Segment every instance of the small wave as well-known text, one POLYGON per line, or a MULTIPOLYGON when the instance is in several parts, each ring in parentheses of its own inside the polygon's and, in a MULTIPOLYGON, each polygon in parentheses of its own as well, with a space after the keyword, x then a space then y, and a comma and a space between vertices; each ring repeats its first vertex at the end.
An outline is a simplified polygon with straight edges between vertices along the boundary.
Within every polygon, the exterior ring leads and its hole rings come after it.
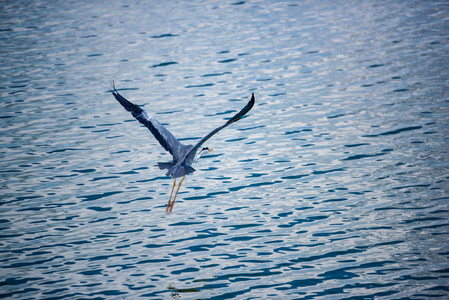
POLYGON ((263 182, 250 184, 245 186, 241 186, 233 187, 229 188, 229 191, 238 191, 242 189, 250 188, 255 187, 259 187, 263 186, 276 184, 281 182, 283 181, 275 181, 273 182, 263 182))
POLYGON ((338 172, 346 171, 348 169, 344 168, 336 168, 338 169, 323 170, 319 171, 321 170, 316 170, 312 172, 312 174, 317 175, 325 174, 329 173, 338 172))
POLYGON ((378 134, 364 135, 361 137, 377 137, 381 136, 398 134, 403 132, 415 130, 423 128, 422 126, 408 126, 410 127, 399 128, 399 129, 383 132, 378 134))
POLYGON ((228 63, 238 60, 236 59, 228 59, 224 60, 218 61, 218 63, 228 63))
POLYGON ((160 39, 158 38, 172 37, 176 37, 179 35, 168 33, 170 34, 163 34, 155 36, 151 36, 151 38, 160 39))
POLYGON ((179 63, 177 62, 171 61, 173 62, 164 62, 159 64, 153 65, 149 68, 165 67, 166 66, 177 64, 179 63))
POLYGON ((214 86, 214 84, 212 83, 206 83, 208 84, 196 85, 191 85, 184 87, 187 88, 196 88, 207 87, 214 86))
POLYGON ((79 196, 76 198, 84 199, 81 201, 94 201, 103 198, 107 197, 121 193, 123 192, 121 191, 114 191, 112 192, 106 192, 99 194, 87 195, 83 196, 79 196))

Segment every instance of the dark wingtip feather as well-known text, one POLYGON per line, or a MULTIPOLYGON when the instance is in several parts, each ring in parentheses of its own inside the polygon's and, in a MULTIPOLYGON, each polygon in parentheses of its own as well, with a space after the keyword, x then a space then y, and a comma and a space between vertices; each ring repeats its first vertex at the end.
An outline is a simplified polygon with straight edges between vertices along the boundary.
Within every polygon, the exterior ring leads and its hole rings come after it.
POLYGON ((115 86, 115 82, 113 81, 109 84, 111 85, 111 89, 109 89, 109 93, 110 91, 115 97, 115 94, 119 94, 115 86))
POLYGON ((108 91, 113 93, 116 92, 115 84, 113 80, 110 84, 111 85, 111 89, 108 91))
POLYGON ((135 114, 138 114, 142 112, 142 109, 137 105, 136 105, 129 101, 120 94, 116 89, 114 81, 112 81, 111 85, 112 89, 110 91, 116 99, 126 110, 135 114))
POLYGON ((244 108, 227 122, 227 125, 231 124, 237 121, 247 113, 251 110, 255 103, 255 97, 253 92, 252 95, 251 99, 244 108))

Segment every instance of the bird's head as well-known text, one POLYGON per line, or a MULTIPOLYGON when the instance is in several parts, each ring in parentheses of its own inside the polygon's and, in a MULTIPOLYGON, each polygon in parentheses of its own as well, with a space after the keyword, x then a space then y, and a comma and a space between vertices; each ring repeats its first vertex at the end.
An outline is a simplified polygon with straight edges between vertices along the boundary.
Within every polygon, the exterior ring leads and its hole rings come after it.
POLYGON ((195 158, 194 161, 195 162, 197 162, 201 156, 202 155, 206 153, 210 152, 214 149, 206 147, 205 147, 203 147, 198 153, 195 158))

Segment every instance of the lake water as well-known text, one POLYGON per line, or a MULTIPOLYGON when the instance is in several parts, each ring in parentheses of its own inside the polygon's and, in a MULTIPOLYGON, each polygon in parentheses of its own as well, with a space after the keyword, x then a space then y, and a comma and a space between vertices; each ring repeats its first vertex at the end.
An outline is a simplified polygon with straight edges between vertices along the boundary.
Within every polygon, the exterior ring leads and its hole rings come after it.
POLYGON ((256 1, 113 1, 100 4, 94 1, 2 1, 0 15, 1 174, 0 237, 0 298, 14 299, 447 299, 449 294, 449 4, 445 1, 256 1), (185 179, 172 214, 164 215, 173 182, 155 164, 171 158, 148 131, 127 113, 108 91, 113 80, 121 94, 153 114, 185 144, 194 142, 241 110, 254 92, 257 104, 247 116, 215 136, 205 145, 215 149, 193 166, 198 170, 185 179))

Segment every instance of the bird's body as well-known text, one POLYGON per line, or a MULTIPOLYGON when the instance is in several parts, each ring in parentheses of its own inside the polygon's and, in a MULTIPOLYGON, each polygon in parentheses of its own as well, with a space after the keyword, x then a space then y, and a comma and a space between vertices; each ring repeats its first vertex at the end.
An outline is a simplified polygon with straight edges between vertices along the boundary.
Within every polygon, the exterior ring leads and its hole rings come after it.
POLYGON ((172 156, 173 160, 169 162, 159 162, 158 167, 162 170, 167 170, 166 175, 175 179, 172 190, 173 192, 176 182, 176 178, 183 177, 179 185, 173 201, 171 201, 171 194, 166 213, 171 213, 178 192, 182 182, 186 175, 196 172, 192 165, 205 151, 211 151, 213 150, 202 146, 205 142, 219 131, 231 124, 237 121, 249 111, 255 103, 254 95, 253 93, 251 99, 245 107, 238 113, 223 125, 217 128, 201 139, 194 145, 185 145, 181 143, 153 116, 138 106, 132 103, 119 94, 113 83, 112 86, 112 93, 118 102, 128 111, 141 123, 147 127, 165 150, 169 152, 172 156), (201 148, 200 152, 197 151, 201 148))

